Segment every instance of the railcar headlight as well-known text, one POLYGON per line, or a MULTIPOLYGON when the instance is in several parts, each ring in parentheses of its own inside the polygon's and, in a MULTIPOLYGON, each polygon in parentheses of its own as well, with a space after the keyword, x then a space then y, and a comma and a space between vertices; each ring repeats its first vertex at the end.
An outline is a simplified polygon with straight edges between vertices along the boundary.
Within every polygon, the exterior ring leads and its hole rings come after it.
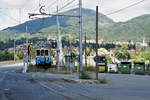
POLYGON ((46 60, 49 60, 49 58, 46 58, 46 60))
POLYGON ((40 58, 37 58, 37 60, 40 60, 40 58))

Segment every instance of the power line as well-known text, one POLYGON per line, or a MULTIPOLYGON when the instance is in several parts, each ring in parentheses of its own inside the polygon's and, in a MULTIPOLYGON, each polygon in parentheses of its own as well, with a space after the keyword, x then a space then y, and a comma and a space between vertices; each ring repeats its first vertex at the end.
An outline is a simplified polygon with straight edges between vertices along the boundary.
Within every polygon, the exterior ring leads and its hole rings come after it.
POLYGON ((1 9, 8 9, 6 10, 13 9, 20 9, 18 8, 0 8, 1 9))
MULTIPOLYGON (((110 15, 115 14, 122 11, 137 5, 147 0, 142 0, 138 2, 137 2, 126 7, 120 9, 116 11, 106 14, 106 16, 110 15)), ((76 0, 73 0, 69 2, 61 8, 60 7, 59 11, 66 9, 64 8, 66 7, 71 4, 71 3, 75 1, 76 0)))
POLYGON ((62 4, 58 7, 60 8, 64 6, 66 4, 68 4, 66 3, 71 1, 69 0, 59 0, 61 1, 60 4, 62 4))
POLYGON ((57 0, 56 0, 49 5, 48 6, 47 8, 46 6, 46 9, 53 6, 54 6, 55 3, 57 3, 57 0))
POLYGON ((69 2, 62 7, 57 10, 60 11, 74 2, 76 0, 73 0, 69 2))
MULTIPOLYGON (((51 7, 55 8, 53 6, 59 5, 59 6, 59 7, 64 5, 66 1, 65 0, 58 2, 58 0, 56 0, 50 4, 46 7, 44 8, 47 9, 50 7, 53 8, 51 7), (60 5, 58 4, 62 4, 60 5)), ((56 12, 56 11, 57 10, 53 11, 56 12)), ((69 0, 67 0, 67 1, 68 1, 69 0)))
POLYGON ((33 13, 27 13, 29 14, 29 18, 32 19, 34 19, 31 17, 36 16, 41 16, 39 15, 48 16, 59 16, 72 17, 80 17, 76 15, 70 15, 58 14, 45 14, 33 13))
MULTIPOLYGON (((52 6, 56 6, 57 2, 57 0, 54 0, 53 2, 46 4, 44 9, 47 10, 49 11, 47 12, 53 12, 53 11, 54 7, 52 6), (50 8, 52 9, 49 9, 50 8)), ((56 11, 56 7, 55 10, 54 11, 56 11)))
POLYGON ((15 20, 13 21, 20 23, 18 22, 21 22, 16 19, 10 16, 9 16, 6 14, 2 12, 0 12, 4 14, 1 14, 8 17, 13 20, 15 20))
POLYGON ((142 1, 137 2, 126 7, 120 9, 116 11, 106 14, 106 16, 110 15, 115 14, 122 11, 132 7, 137 5, 147 0, 140 0, 142 1))
MULTIPOLYGON (((63 1, 63 3, 61 2, 61 4, 65 4, 65 5, 59 8, 58 11, 61 11, 67 8, 65 8, 72 4, 73 2, 77 0, 71 0, 68 2, 66 4, 64 3, 65 1, 63 1)), ((56 0, 50 4, 51 4, 47 7, 45 9, 47 9, 49 6, 54 6, 55 3, 58 3, 57 0, 56 0)), ((56 10, 51 13, 56 13, 56 10)), ((76 5, 75 5, 76 6, 76 5)))
POLYGON ((71 8, 75 8, 80 4, 74 4, 76 5, 72 5, 62 9, 61 12, 65 10, 65 11, 71 9, 71 8))
MULTIPOLYGON (((137 2, 126 7, 120 9, 116 11, 106 14, 106 16, 110 15, 115 14, 122 11, 137 5, 147 0, 142 0, 138 2, 137 2)), ((64 9, 75 1, 76 0, 73 0, 69 2, 59 9, 59 11, 65 10, 64 9)), ((21 22, 16 19, 10 16, 8 16, 8 15, 2 12, 0 12, 4 14, 3 15, 7 16, 8 17, 17 22, 21 22)), ((49 6, 52 6, 58 1, 56 0, 52 3, 50 3, 52 4, 47 7, 48 8, 49 6)), ((18 8, 0 8, 1 9, 20 9, 18 8)), ((46 1, 47 0, 45 0, 45 1, 46 1)), ((39 2, 40 2, 40 1, 39 0, 39 2)))
MULTIPOLYGON (((59 9, 59 11, 60 11, 65 8, 76 0, 72 0, 59 9)), ((15 22, 19 22, 20 23, 20 20, 18 20, 4 13, 2 11, 3 15, 4 15, 15 21, 15 22)), ((0 8, 0 9, 20 9, 20 8, 0 8)), ((57 0, 54 1, 50 6, 52 5, 53 6, 57 2, 57 0)), ((76 16, 67 15, 71 17, 76 17, 76 16)), ((39 0, 39 5, 40 5, 41 0, 39 0)), ((22 17, 19 15, 19 18, 22 17)), ((63 16, 63 15, 59 15, 59 16, 63 16)), ((46 0, 44 2, 46 2, 46 0)), ((20 12, 19 13, 20 13, 20 12)), ((64 16, 65 16, 65 15, 64 16)))
POLYGON ((39 7, 43 5, 44 3, 45 5, 46 0, 39 0, 39 7))

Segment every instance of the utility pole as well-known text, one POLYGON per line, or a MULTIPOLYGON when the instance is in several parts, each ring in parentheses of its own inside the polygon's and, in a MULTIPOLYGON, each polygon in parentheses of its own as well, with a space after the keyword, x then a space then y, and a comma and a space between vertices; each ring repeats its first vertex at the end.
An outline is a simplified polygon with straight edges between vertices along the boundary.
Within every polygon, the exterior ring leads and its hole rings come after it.
POLYGON ((82 0, 79 0, 79 72, 81 73, 83 69, 82 66, 82 59, 83 61, 82 54, 82 0))
MULTIPOLYGON (((24 61, 25 59, 24 70, 23 72, 26 73, 28 67, 28 63, 29 59, 28 54, 27 54, 25 58, 24 61)), ((27 29, 28 31, 27 25, 26 23, 26 45, 27 53, 28 53, 28 36, 27 29)))
MULTIPOLYGON (((15 42, 16 42, 14 37, 14 62, 16 61, 16 43, 15 42)), ((15 36, 16 38, 16 34, 15 32, 15 36)))
POLYGON ((87 70, 87 48, 86 50, 87 45, 86 42, 87 44, 86 39, 86 32, 85 35, 85 66, 87 70))
MULTIPOLYGON (((59 73, 60 69, 60 31, 59 22, 59 18, 60 17, 56 16, 57 30, 57 70, 59 73)), ((58 13, 58 5, 57 7, 57 15, 58 13)))
POLYGON ((98 80, 98 72, 99 74, 98 62, 97 64, 98 58, 97 59, 98 55, 98 6, 96 6, 96 70, 97 68, 96 73, 96 80, 98 80))

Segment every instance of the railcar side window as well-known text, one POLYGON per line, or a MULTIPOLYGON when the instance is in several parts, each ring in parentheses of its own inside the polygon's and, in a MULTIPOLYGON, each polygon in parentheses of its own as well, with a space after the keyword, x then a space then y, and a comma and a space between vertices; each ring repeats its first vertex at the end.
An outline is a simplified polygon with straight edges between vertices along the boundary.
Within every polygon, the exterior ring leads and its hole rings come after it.
POLYGON ((41 50, 41 56, 44 56, 44 50, 41 50))
POLYGON ((37 50, 36 53, 37 56, 40 56, 40 50, 37 50))
POLYGON ((45 56, 48 56, 48 50, 45 50, 45 56))

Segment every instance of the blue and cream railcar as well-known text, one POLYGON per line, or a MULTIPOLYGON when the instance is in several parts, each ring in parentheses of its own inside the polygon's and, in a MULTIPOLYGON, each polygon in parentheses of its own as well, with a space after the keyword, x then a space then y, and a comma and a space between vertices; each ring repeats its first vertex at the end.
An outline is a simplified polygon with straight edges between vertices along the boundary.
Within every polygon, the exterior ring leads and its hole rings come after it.
POLYGON ((36 49, 36 54, 35 61, 36 65, 51 65, 52 63, 52 58, 50 57, 50 53, 48 49, 42 48, 40 49, 36 49))

